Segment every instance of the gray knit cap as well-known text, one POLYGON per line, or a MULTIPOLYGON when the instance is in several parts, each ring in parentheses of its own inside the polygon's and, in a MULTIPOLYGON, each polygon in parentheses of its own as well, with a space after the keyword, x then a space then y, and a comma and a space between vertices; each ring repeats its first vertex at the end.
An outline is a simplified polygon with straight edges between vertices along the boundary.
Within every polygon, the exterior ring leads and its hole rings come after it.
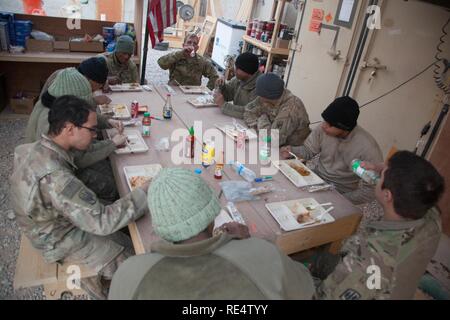
POLYGON ((279 99, 282 95, 284 91, 284 81, 277 75, 273 73, 267 73, 262 75, 257 79, 256 84, 256 95, 267 99, 274 100, 279 99))

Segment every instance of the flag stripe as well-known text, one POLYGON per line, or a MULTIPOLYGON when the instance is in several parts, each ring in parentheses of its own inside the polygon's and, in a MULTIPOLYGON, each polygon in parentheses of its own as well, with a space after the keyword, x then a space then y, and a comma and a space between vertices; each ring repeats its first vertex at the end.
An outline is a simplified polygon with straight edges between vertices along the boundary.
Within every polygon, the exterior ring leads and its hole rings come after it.
POLYGON ((176 0, 149 0, 148 3, 147 22, 149 33, 150 38, 152 42, 152 47, 156 46, 155 37, 156 34, 158 37, 159 41, 163 41, 163 33, 164 29, 176 23, 177 15, 176 0))

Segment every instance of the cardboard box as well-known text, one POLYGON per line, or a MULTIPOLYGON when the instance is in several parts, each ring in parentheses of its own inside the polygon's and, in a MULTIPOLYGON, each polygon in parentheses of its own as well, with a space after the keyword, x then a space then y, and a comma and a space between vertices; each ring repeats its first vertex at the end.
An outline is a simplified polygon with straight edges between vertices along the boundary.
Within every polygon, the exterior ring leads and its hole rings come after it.
POLYGON ((69 45, 71 53, 72 52, 98 52, 100 53, 105 51, 104 48, 103 43, 98 41, 93 41, 89 42, 83 41, 77 41, 73 39, 70 39, 69 45))
POLYGON ((14 97, 10 99, 10 105, 14 113, 21 114, 31 114, 31 113, 36 102, 39 96, 39 93, 35 92, 23 92, 22 98, 18 98, 14 97))
POLYGON ((54 51, 69 51, 70 49, 69 41, 69 37, 61 36, 55 36, 54 47, 54 51))
POLYGON ((284 40, 280 38, 277 38, 276 42, 275 43, 275 47, 278 48, 283 48, 288 49, 290 45, 290 41, 292 40, 284 40))
POLYGON ((53 52, 53 41, 43 40, 39 40, 28 38, 26 41, 26 49, 27 51, 42 52, 53 52))

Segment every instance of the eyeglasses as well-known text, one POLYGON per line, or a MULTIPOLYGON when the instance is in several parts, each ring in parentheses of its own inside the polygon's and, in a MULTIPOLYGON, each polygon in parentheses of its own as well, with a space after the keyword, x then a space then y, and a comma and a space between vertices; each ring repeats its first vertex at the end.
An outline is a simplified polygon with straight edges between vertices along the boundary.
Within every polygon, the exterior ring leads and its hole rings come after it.
POLYGON ((90 131, 92 133, 97 133, 97 128, 91 128, 83 126, 77 126, 77 127, 86 129, 90 131))

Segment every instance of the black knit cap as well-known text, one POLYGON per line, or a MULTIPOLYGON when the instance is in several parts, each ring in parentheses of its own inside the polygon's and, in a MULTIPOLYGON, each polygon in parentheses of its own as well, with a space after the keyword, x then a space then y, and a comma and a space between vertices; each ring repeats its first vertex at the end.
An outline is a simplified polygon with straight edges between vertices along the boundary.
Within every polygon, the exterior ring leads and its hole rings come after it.
POLYGON ((89 79, 101 84, 103 84, 107 81, 108 70, 105 59, 100 57, 92 57, 81 62, 78 68, 79 72, 89 79))
POLYGON ((358 117, 360 112, 358 103, 353 99, 347 96, 336 98, 323 112, 322 115, 323 119, 331 125, 337 128, 348 131, 352 131, 356 126, 358 117))
POLYGON ((257 56, 249 52, 244 52, 238 56, 235 62, 235 67, 247 73, 252 75, 258 71, 259 65, 259 60, 257 56))

